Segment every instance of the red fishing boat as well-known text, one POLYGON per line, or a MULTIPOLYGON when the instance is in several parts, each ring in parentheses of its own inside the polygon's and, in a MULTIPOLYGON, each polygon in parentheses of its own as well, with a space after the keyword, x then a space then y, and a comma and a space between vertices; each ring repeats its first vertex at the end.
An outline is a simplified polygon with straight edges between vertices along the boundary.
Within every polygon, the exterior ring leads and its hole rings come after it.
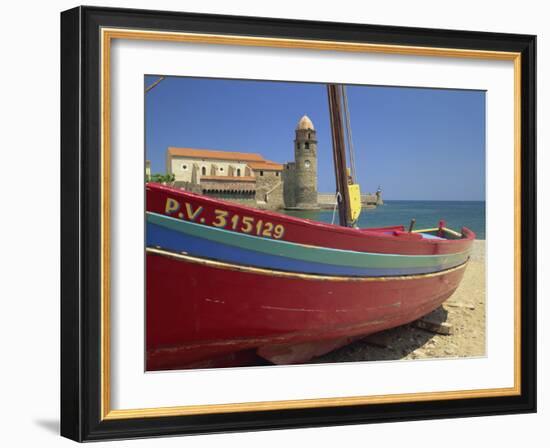
POLYGON ((461 281, 475 234, 465 227, 460 233, 446 228, 443 222, 433 229, 417 230, 400 226, 365 229, 354 228, 360 211, 358 186, 354 184, 354 173, 347 170, 345 137, 351 134, 344 131, 342 120, 348 118, 344 86, 328 85, 340 226, 327 224, 256 209, 153 183, 146 185, 147 254, 146 263, 146 328, 147 370, 153 370, 241 365, 258 356, 272 363, 283 364, 304 362, 366 335, 413 321, 435 309, 455 291, 461 281))

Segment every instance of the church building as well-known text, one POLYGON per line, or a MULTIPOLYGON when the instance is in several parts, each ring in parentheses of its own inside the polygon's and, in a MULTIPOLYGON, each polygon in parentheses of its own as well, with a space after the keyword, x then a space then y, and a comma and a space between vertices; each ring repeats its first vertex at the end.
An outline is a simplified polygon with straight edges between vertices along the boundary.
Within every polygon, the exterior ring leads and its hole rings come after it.
POLYGON ((284 165, 265 159, 261 154, 190 148, 169 147, 166 156, 166 173, 174 175, 176 187, 222 199, 230 200, 260 208, 274 210, 283 208, 296 209, 317 209, 317 147, 316 132, 310 119, 305 114, 299 121, 295 131, 294 148, 295 160, 284 165))

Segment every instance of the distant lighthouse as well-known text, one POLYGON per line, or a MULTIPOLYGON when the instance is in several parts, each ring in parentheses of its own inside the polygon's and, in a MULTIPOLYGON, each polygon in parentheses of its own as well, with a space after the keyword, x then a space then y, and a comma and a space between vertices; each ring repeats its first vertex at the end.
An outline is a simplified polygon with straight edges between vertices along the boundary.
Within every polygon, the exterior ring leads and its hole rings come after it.
POLYGON ((376 193, 376 206, 383 205, 382 193, 382 189, 380 185, 379 185, 377 190, 376 193))

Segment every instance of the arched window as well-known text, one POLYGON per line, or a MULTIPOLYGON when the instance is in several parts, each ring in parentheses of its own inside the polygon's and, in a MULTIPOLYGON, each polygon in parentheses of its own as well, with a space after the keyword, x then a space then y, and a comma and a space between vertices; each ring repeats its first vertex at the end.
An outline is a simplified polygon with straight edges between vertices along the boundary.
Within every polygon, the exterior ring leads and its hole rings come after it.
POLYGON ((201 173, 204 177, 206 174, 206 168, 204 165, 201 169, 201 173))
POLYGON ((240 177, 241 175, 241 169, 239 168, 237 168, 237 177, 240 177))
POLYGON ((305 142, 305 149, 309 149, 309 142, 305 142))

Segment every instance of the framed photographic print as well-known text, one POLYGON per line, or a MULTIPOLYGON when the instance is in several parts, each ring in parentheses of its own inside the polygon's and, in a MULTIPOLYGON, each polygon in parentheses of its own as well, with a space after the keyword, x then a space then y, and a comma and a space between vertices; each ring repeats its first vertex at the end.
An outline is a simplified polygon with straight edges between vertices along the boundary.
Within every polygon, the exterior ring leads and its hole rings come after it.
POLYGON ((536 411, 535 36, 150 11, 79 7, 61 14, 62 312, 61 434, 77 441, 531 412, 536 411))

